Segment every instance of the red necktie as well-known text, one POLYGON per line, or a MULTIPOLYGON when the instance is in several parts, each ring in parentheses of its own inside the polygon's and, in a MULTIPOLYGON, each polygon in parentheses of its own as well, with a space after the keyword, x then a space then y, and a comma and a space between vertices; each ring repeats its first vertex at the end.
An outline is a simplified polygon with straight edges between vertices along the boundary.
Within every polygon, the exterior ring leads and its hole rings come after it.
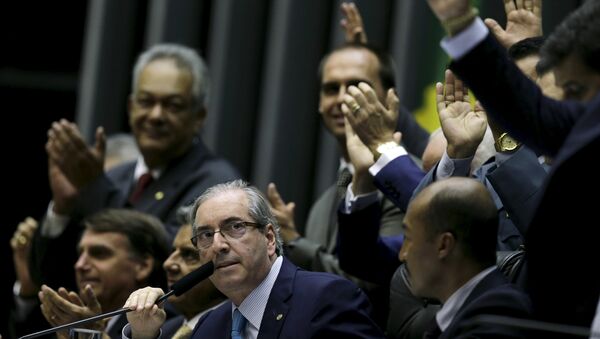
POLYGON ((149 173, 144 173, 138 180, 136 185, 129 197, 128 202, 133 205, 138 202, 145 188, 152 182, 153 178, 151 174, 149 173))

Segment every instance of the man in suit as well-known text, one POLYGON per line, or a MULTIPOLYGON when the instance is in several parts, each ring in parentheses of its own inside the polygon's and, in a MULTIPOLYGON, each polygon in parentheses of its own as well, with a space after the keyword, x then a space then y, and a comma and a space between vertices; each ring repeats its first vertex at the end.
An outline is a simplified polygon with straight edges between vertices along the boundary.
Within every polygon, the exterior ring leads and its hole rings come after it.
POLYGON ((46 146, 49 162, 49 176, 52 193, 52 200, 43 223, 34 239, 33 268, 36 280, 54 286, 68 285, 64 278, 71 276, 70 271, 61 268, 60 262, 74 257, 76 253, 67 251, 74 247, 81 232, 77 221, 105 207, 127 207, 152 214, 162 220, 169 235, 173 238, 179 226, 176 220, 177 207, 190 202, 207 188, 217 183, 237 178, 238 174, 229 163, 213 155, 204 145, 198 135, 206 114, 206 100, 208 92, 208 82, 206 66, 196 52, 184 46, 164 44, 154 46, 139 56, 133 71, 132 92, 129 99, 129 122, 141 155, 136 161, 129 162, 108 171, 103 171, 104 149, 104 133, 100 127, 96 134, 96 143, 92 148, 86 145, 75 124, 63 120, 52 124, 46 146))
MULTIPOLYGON (((84 221, 85 230, 78 245, 79 258, 75 264, 76 279, 79 293, 69 291, 63 287, 55 290, 43 284, 39 295, 42 313, 50 325, 56 326, 90 317, 101 313, 113 311, 122 307, 130 293, 146 285, 165 286, 165 276, 161 267, 169 251, 167 235, 161 222, 156 218, 141 212, 123 209, 107 209, 93 215, 84 221)), ((99 321, 88 326, 93 329, 106 332, 110 338, 120 338, 122 328, 126 322, 125 316, 121 315, 106 321, 99 321)), ((68 337, 67 332, 58 334, 62 337, 68 337)))
MULTIPOLYGON (((225 301, 224 295, 216 289, 210 280, 206 280, 201 282, 180 296, 172 296, 168 298, 169 305, 170 303, 180 315, 167 320, 162 327, 164 338, 183 339, 188 339, 191 335, 193 329, 201 317, 210 310, 215 308, 225 301)), ((184 206, 178 210, 178 220, 182 223, 173 242, 173 251, 165 261, 163 267, 166 273, 168 286, 170 288, 177 281, 201 266, 198 250, 194 247, 190 240, 192 236, 192 223, 189 221, 191 206, 184 206)))
POLYGON ((496 268, 496 237, 498 225, 497 211, 493 201, 486 189, 481 183, 469 178, 452 178, 434 183, 418 194, 409 206, 403 225, 405 237, 399 256, 400 260, 406 262, 411 289, 417 296, 435 299, 441 301, 443 306, 436 315, 436 323, 432 331, 428 334, 430 338, 447 338, 468 337, 487 338, 492 337, 515 338, 524 336, 516 330, 480 323, 472 322, 477 315, 487 314, 511 316, 523 318, 529 316, 530 310, 529 298, 520 290, 509 282, 496 268), (430 333, 437 330, 437 334, 430 333))
MULTIPOLYGON (((216 287, 229 298, 230 302, 210 312, 200 320, 192 334, 192 338, 286 338, 290 337, 309 338, 382 338, 381 332, 369 316, 369 302, 361 290, 350 281, 328 273, 302 271, 282 256, 282 244, 279 235, 279 228, 266 200, 258 190, 241 181, 234 181, 212 187, 196 200, 193 209, 194 228, 192 241, 199 250, 202 263, 214 261, 215 271, 210 278, 216 287)), ((153 302, 164 292, 155 288, 146 288, 132 293, 125 306, 136 310, 127 314, 130 325, 124 329, 124 334, 140 338, 156 338, 166 313, 153 302)))
MULTIPOLYGON (((598 63, 600 28, 600 1, 588 1, 570 15, 548 38, 541 52, 540 64, 553 66, 557 84, 564 89, 565 97, 589 100, 586 104, 571 102, 558 102, 548 98, 508 60, 503 50, 489 33, 467 0, 428 0, 430 7, 446 29, 450 37, 443 40, 442 46, 453 59, 450 68, 468 84, 488 112, 517 139, 539 152, 553 157, 553 164, 544 185, 543 193, 538 203, 525 238, 528 263, 526 274, 528 290, 532 300, 536 317, 548 321, 587 326, 591 324, 600 291, 600 276, 589 273, 589 268, 579 263, 589 263, 593 267, 597 257, 593 250, 600 234, 595 222, 597 205, 595 199, 586 199, 581 194, 581 188, 595 193, 600 190, 600 181, 594 176, 583 175, 597 156, 600 145, 600 98, 597 94, 600 87, 600 67, 598 63)), ((535 11, 540 3, 525 1, 535 11)))

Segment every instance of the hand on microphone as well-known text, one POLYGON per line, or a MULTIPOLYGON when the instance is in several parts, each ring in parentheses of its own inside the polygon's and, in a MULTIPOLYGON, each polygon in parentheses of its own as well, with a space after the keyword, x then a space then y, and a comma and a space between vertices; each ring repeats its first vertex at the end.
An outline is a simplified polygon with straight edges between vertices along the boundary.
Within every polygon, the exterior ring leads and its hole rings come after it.
POLYGON ((164 294, 163 290, 159 288, 146 287, 135 291, 130 295, 123 308, 128 308, 133 310, 126 315, 131 328, 131 338, 140 339, 154 339, 159 335, 159 331, 166 318, 166 313, 161 306, 155 304, 156 300, 164 294))
MULTIPOLYGON (((80 294, 78 294, 72 291, 68 291, 62 287, 55 291, 50 287, 43 285, 38 295, 41 302, 41 310, 45 318, 52 326, 56 326, 87 318, 102 313, 101 306, 92 289, 88 284, 80 294)), ((106 325, 106 321, 98 321, 86 326, 86 328, 103 331, 106 325)), ((68 331, 61 331, 57 333, 59 338, 68 338, 68 331)))

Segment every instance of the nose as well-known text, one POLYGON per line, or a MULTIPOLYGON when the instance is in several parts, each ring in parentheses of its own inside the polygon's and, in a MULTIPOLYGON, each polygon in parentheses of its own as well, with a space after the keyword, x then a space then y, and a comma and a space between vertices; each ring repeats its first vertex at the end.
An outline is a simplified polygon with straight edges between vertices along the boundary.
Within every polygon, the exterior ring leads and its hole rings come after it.
POLYGON ((74 266, 75 270, 82 270, 88 267, 89 262, 88 261, 87 254, 86 256, 85 252, 82 252, 79 257, 74 266))
POLYGON ((337 103, 341 105, 343 102, 343 98, 347 91, 347 89, 346 85, 341 84, 339 88, 337 98, 336 97, 337 103))
POLYGON ((166 271, 175 273, 179 270, 179 266, 175 257, 178 256, 178 250, 176 250, 167 258, 163 264, 163 269, 166 271))
POLYGON ((150 111, 148 116, 152 119, 162 119, 164 111, 162 106, 162 102, 159 100, 155 102, 150 111))
POLYGON ((213 238, 213 242, 211 246, 211 247, 215 253, 224 252, 228 251, 229 249, 229 244, 227 240, 222 234, 220 231, 214 233, 213 238))

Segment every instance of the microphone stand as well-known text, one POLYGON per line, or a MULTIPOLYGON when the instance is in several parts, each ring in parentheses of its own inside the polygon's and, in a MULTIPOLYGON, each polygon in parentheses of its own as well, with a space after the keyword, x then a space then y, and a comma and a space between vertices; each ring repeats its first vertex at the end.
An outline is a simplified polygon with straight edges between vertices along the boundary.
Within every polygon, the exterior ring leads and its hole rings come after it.
MULTIPOLYGON (((19 339, 29 339, 34 338, 55 332, 66 329, 93 322, 107 318, 126 313, 134 310, 132 309, 126 308, 122 308, 113 311, 104 313, 88 318, 65 324, 55 327, 37 332, 20 337, 19 339)), ((176 292, 174 290, 170 290, 169 292, 163 295, 156 300, 155 304, 159 304, 165 300, 170 296, 176 292)))

